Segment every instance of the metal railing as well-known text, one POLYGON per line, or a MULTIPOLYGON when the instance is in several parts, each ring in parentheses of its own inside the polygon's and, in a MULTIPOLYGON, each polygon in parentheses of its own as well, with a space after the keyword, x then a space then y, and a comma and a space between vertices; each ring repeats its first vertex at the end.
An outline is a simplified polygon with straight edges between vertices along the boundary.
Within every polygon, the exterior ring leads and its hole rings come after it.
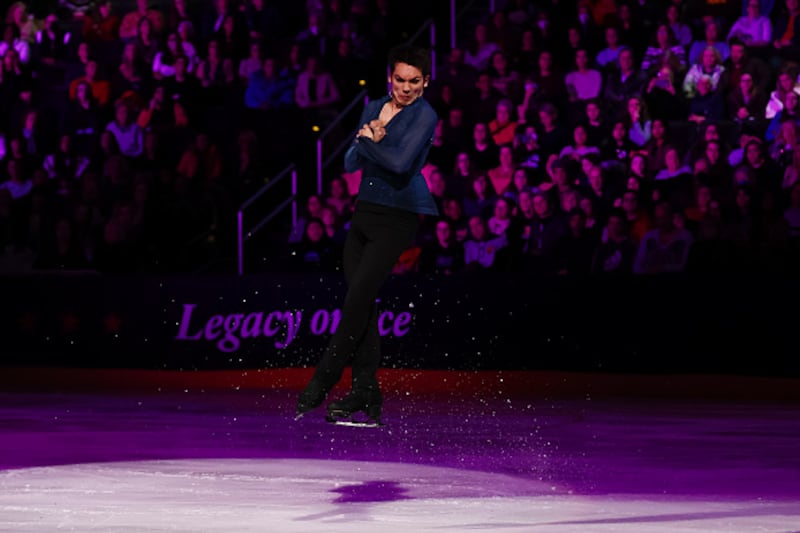
POLYGON ((242 203, 237 213, 237 250, 238 274, 243 276, 244 268, 244 243, 259 231, 265 225, 279 214, 291 203, 292 209, 292 225, 296 226, 298 217, 297 194, 297 170, 295 164, 292 163, 262 187, 247 200, 242 203), (245 233, 244 228, 244 211, 260 197, 277 184, 284 180, 287 176, 291 176, 291 195, 245 233))
POLYGON ((316 142, 316 151, 317 195, 323 195, 323 175, 324 171, 336 157, 338 157, 342 150, 351 143, 352 138, 348 136, 343 140, 339 144, 335 149, 329 152, 327 158, 324 157, 324 149, 323 142, 338 125, 345 119, 355 106, 362 102, 365 107, 369 100, 367 89, 362 89, 344 109, 340 111, 336 119, 327 126, 319 135, 316 142))

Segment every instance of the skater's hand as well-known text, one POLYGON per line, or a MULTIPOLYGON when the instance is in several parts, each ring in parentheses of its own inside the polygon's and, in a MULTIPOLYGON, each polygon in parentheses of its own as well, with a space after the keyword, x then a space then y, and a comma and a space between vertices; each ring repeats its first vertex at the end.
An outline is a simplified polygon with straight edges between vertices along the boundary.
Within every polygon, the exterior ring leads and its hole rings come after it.
POLYGON ((370 121, 369 126, 373 133, 373 142, 379 142, 385 137, 386 133, 385 126, 380 120, 377 119, 370 121))

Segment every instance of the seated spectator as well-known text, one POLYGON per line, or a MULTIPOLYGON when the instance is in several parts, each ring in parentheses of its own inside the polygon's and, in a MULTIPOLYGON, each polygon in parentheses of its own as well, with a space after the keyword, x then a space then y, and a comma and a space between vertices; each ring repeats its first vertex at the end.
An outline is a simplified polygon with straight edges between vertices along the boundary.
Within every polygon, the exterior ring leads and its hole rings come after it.
POLYGON ((497 103, 495 116, 488 124, 489 132, 496 146, 500 147, 512 144, 516 132, 517 122, 513 116, 514 110, 514 106, 510 99, 502 99, 497 103))
POLYGON ((628 130, 625 120, 616 121, 611 130, 611 140, 601 149, 601 158, 603 161, 614 162, 626 166, 633 152, 637 147, 630 139, 628 135, 628 130))
POLYGON ((469 224, 470 236, 464 241, 464 258, 465 268, 469 271, 480 271, 494 268, 497 256, 499 251, 508 246, 507 238, 503 235, 496 236, 489 231, 487 223, 485 219, 478 215, 474 215, 469 218, 469 224))
POLYGON ((634 65, 633 52, 630 48, 622 47, 619 53, 619 70, 615 69, 607 75, 605 85, 603 92, 603 98, 605 102, 612 110, 616 118, 623 116, 625 103, 631 98, 641 96, 643 91, 646 80, 642 72, 635 69, 634 65))
POLYGON ((139 21, 137 26, 135 35, 130 39, 126 39, 125 42, 133 42, 135 46, 135 60, 141 64, 146 66, 146 73, 149 77, 156 55, 159 50, 159 46, 158 37, 154 29, 150 18, 142 17, 139 21))
POLYGON ((592 260, 591 273, 595 275, 626 275, 633 273, 633 264, 637 251, 637 246, 630 236, 628 221, 624 211, 615 208, 609 215, 603 232, 605 237, 595 250, 592 260))
POLYGON ((646 209, 642 207, 642 203, 648 200, 642 197, 637 191, 629 189, 623 193, 620 203, 620 207, 624 211, 625 215, 632 239, 637 245, 641 242, 645 235, 652 228, 653 223, 649 214, 646 209))
POLYGON ((718 23, 712 19, 706 21, 704 29, 704 38, 693 42, 689 50, 688 57, 688 64, 693 65, 701 62, 701 57, 708 48, 714 48, 718 53, 718 63, 722 63, 730 54, 730 49, 726 41, 720 39, 718 23))
POLYGON ((665 160, 666 152, 670 145, 670 134, 668 124, 665 120, 656 119, 651 122, 651 137, 642 147, 642 153, 644 153, 647 159, 647 168, 654 172, 661 170, 665 164, 665 160))
POLYGON ((467 217, 479 216, 488 218, 490 212, 493 207, 494 201, 497 196, 488 178, 485 174, 478 174, 472 181, 469 186, 465 195, 464 202, 464 212, 467 217))
POLYGON ((509 65, 509 61, 507 55, 504 51, 498 50, 492 54, 488 70, 490 74, 492 86, 506 98, 516 98, 521 88, 521 77, 519 72, 515 70, 509 65))
POLYGON ((427 274, 440 275, 450 275, 460 271, 464 268, 465 254, 464 246, 456 240, 455 232, 451 223, 448 219, 440 219, 436 222, 435 233, 435 240, 423 246, 419 260, 419 272, 427 274))
POLYGON ((686 51, 678 42, 668 24, 661 24, 657 27, 653 38, 646 50, 641 65, 641 71, 645 73, 652 73, 657 71, 664 65, 668 65, 673 73, 682 73, 687 67, 686 51))
POLYGON ((565 83, 570 101, 586 100, 597 98, 600 94, 602 87, 602 77, 599 71, 589 67, 589 55, 585 49, 578 49, 575 53, 575 63, 576 69, 568 73, 565 78, 565 83))
POLYGON ((761 92, 755 83, 751 74, 746 72, 740 76, 740 81, 739 86, 728 95, 727 102, 728 118, 732 120, 746 121, 749 120, 763 120, 768 96, 761 92))
POLYGON ((800 48, 800 3, 796 0, 785 0, 779 11, 774 19, 775 23, 773 26, 773 46, 774 54, 779 59, 786 61, 797 61, 800 48))
POLYGON ((233 12, 229 12, 224 17, 221 25, 219 29, 216 33, 215 38, 220 44, 220 52, 222 56, 233 61, 236 65, 247 55, 248 43, 246 27, 244 19, 237 13, 233 12))
POLYGON ((178 33, 174 32, 169 34, 166 40, 167 44, 165 48, 156 53, 152 66, 153 75, 156 80, 160 80, 171 77, 175 75, 175 65, 177 58, 183 56, 186 60, 186 72, 191 73, 198 61, 195 49, 192 44, 183 42, 178 33))
POLYGON ((119 35, 121 39, 125 40, 136 39, 140 23, 144 19, 149 20, 154 34, 159 35, 165 30, 165 18, 163 13, 159 10, 149 6, 148 0, 136 0, 136 9, 128 12, 124 14, 120 22, 119 35))
POLYGON ((713 79, 709 76, 702 75, 697 81, 694 88, 694 95, 689 102, 688 106, 689 120, 698 124, 708 121, 719 121, 725 119, 725 103, 720 92, 714 89, 713 79))
POLYGON ((650 120, 644 100, 640 97, 631 97, 627 103, 627 114, 626 121, 628 125, 628 134, 629 138, 636 146, 641 147, 647 143, 651 136, 651 131, 652 121, 650 120))
POLYGON ((667 119, 671 119, 675 117, 685 117, 685 105, 673 71, 668 65, 664 65, 650 78, 644 93, 644 98, 652 118, 667 119))
POLYGON ((37 82, 43 90, 52 92, 56 91, 63 92, 65 81, 65 74, 70 53, 74 44, 74 37, 71 32, 65 31, 55 14, 49 13, 44 19, 42 28, 37 32, 35 41, 32 45, 32 51, 37 71, 37 82))
POLYGON ((101 0, 91 8, 83 18, 82 29, 83 40, 91 45, 107 46, 116 43, 119 38, 119 32, 121 21, 120 17, 113 12, 112 3, 110 0, 101 0))
POLYGON ((592 146, 588 144, 588 136, 585 125, 577 124, 573 130, 573 143, 564 147, 558 157, 571 157, 576 160, 580 160, 585 155, 590 153, 599 154, 600 152, 596 146, 592 146))
POLYGON ((473 128, 473 136, 472 143, 468 151, 470 158, 474 163, 476 168, 481 171, 487 171, 496 165, 499 157, 499 148, 494 141, 490 133, 488 123, 476 122, 473 128))
POLYGON ((769 124, 764 135, 764 140, 768 142, 773 142, 783 122, 792 122, 800 126, 800 96, 792 90, 786 96, 784 106, 781 110, 776 113, 774 117, 770 119, 769 124))
POLYGON ((557 210, 554 205, 549 194, 545 192, 534 193, 533 204, 535 216, 527 235, 523 235, 522 251, 524 266, 529 270, 546 273, 556 273, 555 256, 554 252, 558 244, 568 231, 568 224, 557 210))
POLYGON ((570 137, 568 132, 558 119, 559 115, 557 108, 552 103, 543 103, 539 109, 539 127, 537 138, 540 149, 540 156, 542 161, 547 161, 553 155, 558 155, 561 151, 569 142, 570 137))
POLYGON ((152 74, 150 71, 150 65, 147 65, 137 59, 136 54, 136 43, 130 42, 123 46, 120 62, 110 79, 111 90, 112 98, 116 99, 121 97, 127 93, 134 93, 142 95, 146 93, 152 79, 152 74))
POLYGON ((8 179, 0 183, 0 189, 6 189, 10 194, 14 201, 18 201, 29 196, 32 192, 33 186, 32 180, 23 173, 18 160, 9 158, 5 163, 8 179))
POLYGON ((85 82, 89 85, 93 97, 101 107, 109 103, 111 96, 111 86, 108 80, 98 79, 98 65, 96 61, 92 60, 86 64, 84 75, 71 81, 69 89, 69 95, 70 99, 75 99, 78 85, 85 82))
POLYGON ((760 48, 768 46, 772 43, 772 24, 769 18, 760 13, 761 8, 759 0, 744 0, 746 14, 737 19, 730 29, 728 34, 727 41, 729 42, 734 39, 738 39, 750 47, 755 47, 760 48))
POLYGON ((332 111, 333 106, 340 101, 340 94, 332 75, 323 66, 319 57, 311 56, 306 59, 306 68, 298 77, 294 97, 296 105, 300 108, 323 111, 327 110, 332 111))
POLYGON ((78 153, 76 151, 70 134, 63 134, 59 141, 58 150, 44 157, 43 167, 46 172, 49 179, 70 181, 80 179, 89 167, 90 162, 89 158, 78 153))
POLYGON ((561 103, 567 99, 567 89, 565 83, 565 76, 554 62, 552 50, 544 49, 539 54, 538 61, 530 79, 536 84, 536 92, 535 97, 538 102, 545 102, 557 105, 561 103))
POLYGON ((8 50, 15 50, 21 64, 26 65, 31 61, 31 51, 29 42, 21 37, 19 28, 12 22, 5 24, 3 38, 0 42, 0 57, 5 56, 8 50))
POLYGON ((172 123, 173 119, 172 101, 168 100, 168 96, 163 85, 159 85, 155 89, 147 105, 140 110, 136 122, 143 131, 162 131, 172 123))
POLYGON ((689 252, 693 242, 693 237, 689 231, 676 225, 672 206, 666 201, 659 201, 655 207, 655 217, 656 227, 646 233, 639 244, 633 268, 635 274, 649 274, 678 273, 684 271, 687 263, 689 252))
POLYGON ((239 63, 238 74, 243 83, 248 83, 253 73, 259 71, 263 68, 264 56, 262 47, 259 41, 255 40, 250 42, 249 49, 249 55, 239 63))
POLYGON ((751 49, 739 40, 732 40, 730 44, 731 54, 723 63, 724 70, 720 81, 719 86, 725 96, 738 87, 741 76, 745 73, 750 74, 756 87, 764 94, 769 93, 769 85, 772 81, 773 75, 768 65, 760 58, 752 54, 751 49))
POLYGON ((301 272, 334 272, 340 261, 341 252, 326 231, 324 223, 320 218, 312 217, 306 223, 301 241, 290 247, 290 266, 293 270, 301 272))
POLYGON ((681 12, 681 6, 677 4, 671 3, 667 6, 666 13, 666 19, 668 24, 674 35, 677 42, 686 49, 688 49, 692 41, 692 31, 688 24, 682 21, 681 12))
POLYGON ((592 232, 588 231, 586 225, 586 214, 581 208, 574 208, 567 213, 568 231, 558 243, 554 251, 556 273, 560 275, 575 276, 585 276, 590 273, 596 244, 592 232))
POLYGON ((532 177, 537 176, 542 166, 542 162, 538 142, 538 135, 533 125, 525 125, 521 133, 515 138, 514 147, 514 160, 519 162, 519 166, 529 172, 532 177))
POLYGON ((348 221, 355 206, 354 199, 349 193, 345 180, 340 177, 335 177, 329 182, 330 192, 324 200, 325 204, 329 205, 335 208, 339 216, 343 218, 348 221))
POLYGON ((494 203, 492 214, 488 221, 488 227, 490 232, 495 235, 505 235, 511 241, 511 233, 513 233, 515 228, 512 228, 516 214, 516 205, 512 200, 504 196, 499 196, 494 203))
POLYGON ((769 157, 777 164, 782 174, 784 174, 786 169, 792 164, 793 159, 793 150, 798 141, 798 127, 793 121, 785 121, 781 126, 775 139, 767 144, 769 157))
POLYGON ((489 63, 492 55, 495 51, 501 50, 501 47, 495 42, 490 40, 488 33, 488 28, 487 24, 482 22, 475 25, 473 34, 470 45, 466 50, 464 58, 464 63, 472 67, 479 72, 485 71, 489 67, 489 63))
POLYGON ((614 70, 618 67, 618 59, 620 51, 624 49, 619 40, 619 35, 616 26, 607 26, 604 31, 605 47, 596 55, 596 63, 603 71, 610 72, 614 70))
POLYGON ((794 72, 788 69, 782 69, 779 73, 776 82, 776 87, 770 94, 766 107, 765 114, 765 119, 771 119, 784 107, 787 96, 792 91, 800 96, 800 85, 795 80, 794 72))
POLYGON ((514 160, 513 148, 509 145, 504 145, 500 147, 499 156, 499 164, 488 171, 488 176, 494 191, 499 195, 505 194, 512 182, 513 173, 516 168, 514 160))
POLYGON ((85 80, 77 84, 75 91, 75 99, 71 100, 63 116, 61 130, 65 133, 73 136, 76 152, 88 158, 95 154, 104 117, 97 101, 92 94, 91 85, 85 80))
POLYGON ((692 64, 683 81, 683 91, 687 98, 694 98, 697 94, 697 84, 701 78, 708 78, 711 83, 711 90, 715 91, 718 89, 721 77, 724 71, 720 54, 714 47, 707 47, 700 57, 700 61, 692 64))
POLYGON ((663 168, 656 173, 654 186, 660 199, 666 200, 675 205, 687 205, 687 196, 690 196, 693 184, 692 179, 692 168, 681 163, 681 158, 676 147, 668 146, 665 152, 665 163, 663 168))
POLYGON ((132 111, 128 102, 122 101, 118 101, 115 105, 115 112, 114 119, 107 125, 106 130, 112 133, 119 147, 121 154, 127 157, 134 158, 142 154, 143 148, 143 132, 140 126, 130 118, 132 111))
POLYGON ((297 224, 292 227, 288 240, 289 243, 297 243, 301 241, 305 233, 305 228, 308 221, 314 218, 321 219, 321 210, 324 205, 321 197, 316 194, 312 194, 307 197, 303 212, 297 219, 297 224))

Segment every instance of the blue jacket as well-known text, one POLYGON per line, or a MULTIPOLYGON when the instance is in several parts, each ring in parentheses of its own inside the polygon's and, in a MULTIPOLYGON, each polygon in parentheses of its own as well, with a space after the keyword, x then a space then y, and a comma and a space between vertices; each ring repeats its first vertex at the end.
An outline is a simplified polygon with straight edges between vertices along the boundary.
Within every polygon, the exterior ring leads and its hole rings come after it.
MULTIPOLYGON (((345 170, 350 173, 362 168, 362 179, 357 197, 360 200, 422 214, 439 215, 436 204, 420 171, 425 164, 438 120, 437 114, 426 100, 419 98, 394 117, 387 125, 385 137, 378 143, 364 137, 355 139, 345 154, 345 170)), ((383 105, 391 98, 388 96, 369 102, 362 113, 358 127, 378 118, 383 105)))

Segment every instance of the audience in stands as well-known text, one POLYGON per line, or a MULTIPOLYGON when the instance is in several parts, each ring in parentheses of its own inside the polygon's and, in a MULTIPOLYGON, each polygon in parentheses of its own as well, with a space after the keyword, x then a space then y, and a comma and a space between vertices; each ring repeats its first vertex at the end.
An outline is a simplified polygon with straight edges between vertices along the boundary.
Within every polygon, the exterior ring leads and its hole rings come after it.
MULTIPOLYGON (((746 0, 740 12, 709 2, 510 2, 459 29, 462 41, 437 53, 437 70, 425 95, 440 115, 425 175, 442 213, 423 221, 417 240, 406 252, 394 272, 454 276, 485 269, 571 276, 652 274, 716 269, 763 270, 790 266, 800 244, 800 78, 800 1, 777 0, 771 10, 757 0, 746 0)), ((387 21, 386 3, 376 0, 265 0, 138 0, 67 6, 47 11, 34 2, 16 2, 8 13, 0 45, 0 266, 11 271, 86 269, 138 272, 196 270, 233 257, 236 208, 300 154, 313 153, 311 127, 332 122, 357 94, 363 71, 383 69, 387 21)), ((264 243, 267 268, 322 272, 337 269, 360 175, 345 175, 335 160, 325 174, 321 196, 305 189, 298 200, 305 209, 296 225, 264 243)), ((380 87, 367 87, 376 98, 380 87)))

